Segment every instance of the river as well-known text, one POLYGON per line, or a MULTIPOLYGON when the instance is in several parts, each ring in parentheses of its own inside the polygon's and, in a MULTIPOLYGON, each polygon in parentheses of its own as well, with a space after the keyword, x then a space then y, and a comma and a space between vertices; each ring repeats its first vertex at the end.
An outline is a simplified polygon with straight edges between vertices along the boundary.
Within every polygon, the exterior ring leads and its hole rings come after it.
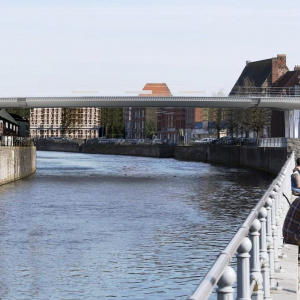
POLYGON ((269 176, 252 171, 193 162, 185 162, 167 159, 37 151, 37 173, 29 177, 0 187, 0 299, 62 299, 66 300, 115 299, 185 299, 192 293, 219 253, 227 244, 272 180, 269 176))

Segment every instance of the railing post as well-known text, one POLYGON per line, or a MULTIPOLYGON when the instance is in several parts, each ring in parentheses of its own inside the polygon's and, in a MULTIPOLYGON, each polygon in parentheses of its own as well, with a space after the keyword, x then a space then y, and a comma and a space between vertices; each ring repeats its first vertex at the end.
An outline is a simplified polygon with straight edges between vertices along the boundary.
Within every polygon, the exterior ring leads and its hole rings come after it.
POLYGON ((251 226, 249 231, 249 235, 252 245, 252 247, 250 251, 250 271, 251 277, 250 275, 251 280, 255 280, 256 282, 253 293, 252 294, 252 299, 257 300, 262 300, 263 298, 262 283, 262 277, 260 261, 260 249, 259 245, 260 243, 259 239, 260 235, 259 232, 261 228, 261 224, 259 220, 255 219, 251 226))
POLYGON ((249 238, 245 237, 243 241, 237 250, 238 254, 237 255, 237 296, 236 300, 251 300, 250 283, 250 268, 249 259, 250 257, 249 252, 251 249, 252 244, 249 238))
POLYGON ((269 258, 270 274, 270 288, 273 290, 279 290, 283 287, 279 287, 276 282, 275 268, 274 241, 274 237, 275 227, 274 223, 275 219, 275 210, 274 206, 275 206, 273 201, 269 196, 266 201, 265 205, 267 209, 267 246, 269 258))
POLYGON ((271 299, 270 294, 270 276, 269 261, 269 257, 267 251, 267 244, 266 225, 267 209, 263 207, 260 211, 258 215, 259 221, 261 222, 260 239, 260 257, 262 262, 261 266, 261 270, 263 278, 263 285, 264 299, 266 300, 271 299))
POLYGON ((266 201, 265 206, 267 210, 267 227, 266 231, 267 241, 267 250, 269 258, 270 276, 270 285, 271 287, 275 287, 276 285, 275 275, 274 260, 274 250, 273 241, 271 224, 272 218, 271 214, 272 214, 271 208, 272 204, 272 200, 269 196, 266 201))
POLYGON ((275 270, 276 270, 280 269, 280 265, 278 255, 278 224, 279 220, 278 213, 278 194, 279 188, 276 184, 272 193, 273 197, 272 202, 272 231, 274 247, 274 266, 275 270))
POLYGON ((229 266, 227 266, 223 274, 217 283, 218 287, 216 290, 217 296, 217 300, 233 300, 234 289, 232 287, 236 279, 236 275, 234 270, 229 266))

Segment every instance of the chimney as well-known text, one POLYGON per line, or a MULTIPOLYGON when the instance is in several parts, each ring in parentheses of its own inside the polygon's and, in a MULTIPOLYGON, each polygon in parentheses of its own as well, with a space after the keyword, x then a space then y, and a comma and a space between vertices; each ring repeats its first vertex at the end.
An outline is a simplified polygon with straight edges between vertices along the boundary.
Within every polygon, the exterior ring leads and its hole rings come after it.
POLYGON ((286 65, 286 54, 277 54, 277 61, 280 63, 278 64, 286 65))
POLYGON ((296 65, 294 68, 294 71, 300 70, 300 65, 296 65))
POLYGON ((251 60, 247 60, 246 62, 246 66, 249 66, 247 65, 251 63, 251 60))
POLYGON ((272 83, 274 83, 276 81, 288 71, 289 71, 286 65, 286 55, 284 54, 278 54, 276 58, 272 58, 272 83))

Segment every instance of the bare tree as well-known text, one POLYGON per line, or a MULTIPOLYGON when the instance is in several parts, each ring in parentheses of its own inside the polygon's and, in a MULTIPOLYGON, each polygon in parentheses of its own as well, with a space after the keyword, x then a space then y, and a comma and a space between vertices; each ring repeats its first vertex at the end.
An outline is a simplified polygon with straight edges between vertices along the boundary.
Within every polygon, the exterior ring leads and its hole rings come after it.
POLYGON ((62 135, 65 136, 66 134, 70 134, 72 130, 76 126, 78 126, 79 110, 79 108, 63 108, 62 111, 62 117, 61 121, 62 135))

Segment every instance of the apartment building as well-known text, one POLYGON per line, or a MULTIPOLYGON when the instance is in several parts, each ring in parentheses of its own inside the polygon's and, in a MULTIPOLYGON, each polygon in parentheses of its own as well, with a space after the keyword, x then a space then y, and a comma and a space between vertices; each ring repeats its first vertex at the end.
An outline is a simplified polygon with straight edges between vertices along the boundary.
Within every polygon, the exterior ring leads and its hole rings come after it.
POLYGON ((101 108, 88 108, 84 107, 82 108, 33 108, 30 112, 30 133, 31 137, 65 137, 82 139, 97 138, 99 134, 101 108))

